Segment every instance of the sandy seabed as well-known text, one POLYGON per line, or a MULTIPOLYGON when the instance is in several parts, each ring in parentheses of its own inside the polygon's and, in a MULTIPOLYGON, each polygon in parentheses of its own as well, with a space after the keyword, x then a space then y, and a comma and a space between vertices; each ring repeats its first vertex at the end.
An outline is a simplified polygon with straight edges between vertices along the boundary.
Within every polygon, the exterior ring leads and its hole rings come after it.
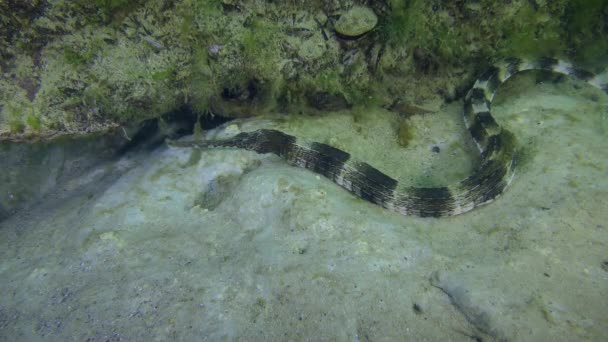
MULTIPOLYGON (((61 185, 36 207, 22 211, 0 223, 0 340, 263 340, 267 341, 400 340, 602 340, 608 333, 608 97, 577 81, 536 84, 534 74, 517 76, 500 90, 493 106, 496 120, 516 135, 522 150, 516 176, 508 190, 494 202, 457 217, 435 218, 404 217, 358 199, 325 178, 288 165, 277 157, 238 150, 195 150, 163 147, 142 156, 127 156, 111 165, 101 165, 61 185)), ((396 114, 376 108, 355 119, 346 111, 323 117, 285 121, 259 120, 238 123, 239 129, 274 127, 311 140, 332 144, 412 185, 437 185, 458 180, 469 173, 476 161, 475 148, 463 127, 460 102, 444 106, 441 112, 411 118, 415 138, 407 148, 397 146, 395 134, 396 114)))

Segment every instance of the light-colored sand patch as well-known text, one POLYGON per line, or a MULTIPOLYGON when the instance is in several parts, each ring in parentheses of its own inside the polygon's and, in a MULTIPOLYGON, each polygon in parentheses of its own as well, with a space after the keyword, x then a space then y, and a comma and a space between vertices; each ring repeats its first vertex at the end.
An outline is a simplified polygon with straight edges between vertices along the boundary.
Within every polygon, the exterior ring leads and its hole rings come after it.
MULTIPOLYGON (((494 109, 497 120, 516 135, 523 149, 515 181, 497 201, 460 216, 436 219, 407 218, 360 200, 329 181, 305 170, 289 166, 277 157, 236 150, 208 150, 194 156, 189 149, 162 148, 92 196, 75 196, 51 210, 18 215, 0 223, 0 337, 12 340, 40 339, 213 340, 468 340, 477 337, 517 340, 599 340, 608 334, 608 265, 608 212, 605 205, 608 194, 608 152, 604 124, 608 99, 578 83, 534 84, 533 74, 513 79, 498 95, 494 109)), ((469 172, 476 159, 460 118, 460 106, 448 105, 443 112, 412 119, 416 137, 407 149, 397 147, 393 114, 377 109, 355 122, 349 113, 275 124, 264 121, 243 126, 279 127, 300 137, 333 144, 411 184, 443 184, 469 172), (440 146, 440 153, 432 152, 431 146, 440 146)))

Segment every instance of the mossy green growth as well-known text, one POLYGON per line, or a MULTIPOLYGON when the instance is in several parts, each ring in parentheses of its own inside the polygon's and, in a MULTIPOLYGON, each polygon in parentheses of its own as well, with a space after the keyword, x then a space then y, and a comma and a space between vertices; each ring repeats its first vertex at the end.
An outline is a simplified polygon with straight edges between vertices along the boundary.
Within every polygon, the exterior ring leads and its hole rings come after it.
POLYGON ((433 2, 422 0, 401 1, 397 0, 389 0, 391 11, 379 23, 377 30, 380 39, 390 45, 395 46, 407 46, 413 48, 421 48, 433 54, 446 60, 454 57, 462 53, 467 45, 465 41, 466 33, 454 23, 454 19, 445 11, 433 11, 433 2))
POLYGON ((306 90, 316 92, 326 92, 335 96, 343 97, 348 104, 360 107, 365 107, 371 105, 377 97, 373 93, 373 88, 372 82, 366 72, 356 68, 360 65, 355 65, 352 69, 348 69, 344 71, 333 67, 326 69, 316 74, 315 76, 304 81, 306 90))
POLYGON ((165 81, 170 80, 172 76, 174 71, 173 68, 169 67, 169 68, 159 71, 151 73, 151 79, 155 81, 165 81))
POLYGON ((336 70, 329 70, 319 74, 313 79, 314 87, 318 90, 324 91, 330 93, 334 95, 344 95, 345 91, 344 84, 340 72, 336 70))
POLYGON ((554 8, 547 6, 535 8, 530 4, 524 4, 514 15, 512 19, 502 23, 497 27, 505 38, 498 41, 498 54, 502 57, 516 56, 523 57, 558 56, 562 54, 566 49, 566 42, 563 38, 563 32, 560 20, 555 20, 554 16, 560 16, 560 7, 554 8))
POLYGON ((13 118, 8 121, 8 124, 10 132, 15 133, 20 133, 24 131, 25 129, 25 124, 18 118, 13 118))
POLYGON ((277 67, 279 60, 279 45, 282 35, 279 26, 270 21, 251 17, 246 22, 247 29, 243 34, 241 38, 241 43, 243 48, 244 66, 256 75, 259 79, 268 78, 275 78, 278 73, 277 67))
POLYGON ((91 59, 93 55, 82 53, 80 52, 75 50, 74 48, 70 46, 65 46, 63 52, 64 58, 66 62, 72 65, 84 65, 88 63, 91 59))
POLYGON ((397 45, 403 45, 410 42, 417 32, 424 32, 423 20, 421 16, 415 15, 421 13, 423 1, 403 1, 389 0, 390 10, 387 16, 381 19, 377 27, 380 39, 390 44, 397 45))
POLYGON ((190 104, 197 113, 207 113, 210 105, 210 98, 215 94, 219 92, 219 88, 216 84, 215 78, 209 65, 207 51, 205 47, 199 47, 194 48, 192 55, 192 60, 190 64, 190 70, 188 74, 188 79, 185 88, 186 102, 190 104))
POLYGON ((23 91, 20 90, 13 93, 10 99, 4 99, 4 107, 0 113, 0 122, 4 121, 8 129, 12 133, 20 133, 25 131, 28 127, 37 131, 41 129, 42 123, 39 117, 34 114, 34 110, 30 101, 24 97, 23 91))
MULTIPOLYGON (((103 25, 121 22, 125 17, 146 2, 139 0, 55 0, 53 1, 48 1, 50 10, 49 18, 56 16, 70 15, 72 20, 65 28, 69 33, 75 27, 79 27, 91 25, 103 25)), ((56 24, 52 23, 54 28, 56 24)))
POLYGON ((25 121, 28 127, 35 131, 40 131, 42 128, 42 122, 41 117, 32 113, 31 113, 26 116, 25 121))
POLYGON ((88 27, 73 34, 67 34, 62 37, 61 45, 52 45, 52 49, 58 49, 63 56, 64 61, 70 65, 76 68, 83 66, 89 65, 111 45, 105 41, 113 41, 116 37, 115 31, 107 28, 102 28, 88 27))
POLYGON ((235 78, 228 82, 234 84, 242 84, 243 77, 248 80, 255 79, 259 81, 260 86, 255 105, 259 107, 266 107, 272 105, 279 93, 282 86, 282 78, 280 70, 277 66, 281 64, 280 47, 280 43, 284 37, 278 25, 272 21, 254 17, 249 17, 244 24, 247 28, 240 38, 240 42, 242 46, 241 66, 240 70, 230 70, 229 74, 224 74, 235 78))
POLYGON ((23 121, 23 116, 22 109, 8 103, 6 111, 8 115, 6 119, 10 132, 14 133, 18 133, 23 132, 25 128, 25 124, 23 121))
POLYGON ((577 53, 575 56, 575 61, 590 64, 605 62, 607 57, 606 54, 608 50, 608 2, 604 0, 569 0, 564 20, 567 30, 567 36, 573 48, 577 53))
POLYGON ((608 8, 608 3, 604 0, 573 0, 539 1, 513 0, 507 5, 491 0, 484 0, 461 2, 411 0, 407 1, 389 0, 390 10, 381 19, 376 31, 380 40, 392 46, 405 46, 410 50, 419 49, 438 65, 465 64, 467 59, 482 58, 497 59, 508 56, 528 57, 547 56, 562 57, 576 50, 576 57, 584 60, 605 58, 605 53, 608 49, 608 25, 605 19, 608 8))
POLYGON ((138 1, 126 0, 93 0, 93 2, 104 14, 108 15, 113 13, 117 11, 123 10, 136 5, 138 1))
POLYGON ((182 35, 188 37, 212 35, 220 36, 226 33, 226 25, 229 21, 229 17, 225 16, 222 10, 222 4, 221 0, 184 0, 176 5, 177 14, 182 20, 182 24, 178 26, 178 32, 182 35))
POLYGON ((32 23, 43 11, 48 2, 44 0, 12 1, 0 0, 0 60, 9 56, 11 44, 19 44, 27 49, 27 44, 23 44, 20 40, 15 38, 31 30, 32 23))

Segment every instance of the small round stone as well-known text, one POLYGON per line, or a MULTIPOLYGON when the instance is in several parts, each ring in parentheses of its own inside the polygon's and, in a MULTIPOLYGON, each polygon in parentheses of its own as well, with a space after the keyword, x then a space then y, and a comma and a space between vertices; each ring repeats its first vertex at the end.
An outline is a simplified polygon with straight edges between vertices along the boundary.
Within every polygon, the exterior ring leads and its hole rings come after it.
POLYGON ((370 31, 377 25, 378 19, 376 15, 372 9, 362 6, 355 6, 340 16, 335 25, 335 30, 341 35, 349 37, 357 37, 370 31))

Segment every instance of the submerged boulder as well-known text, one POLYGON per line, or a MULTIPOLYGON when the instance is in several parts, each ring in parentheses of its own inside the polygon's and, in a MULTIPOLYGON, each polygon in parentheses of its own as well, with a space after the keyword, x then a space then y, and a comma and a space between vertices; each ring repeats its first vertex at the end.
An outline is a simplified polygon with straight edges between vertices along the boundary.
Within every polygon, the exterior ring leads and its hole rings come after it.
POLYGON ((338 34, 348 37, 358 37, 372 30, 377 25, 378 19, 373 10, 367 7, 361 6, 355 6, 340 16, 335 25, 335 29, 338 34))

